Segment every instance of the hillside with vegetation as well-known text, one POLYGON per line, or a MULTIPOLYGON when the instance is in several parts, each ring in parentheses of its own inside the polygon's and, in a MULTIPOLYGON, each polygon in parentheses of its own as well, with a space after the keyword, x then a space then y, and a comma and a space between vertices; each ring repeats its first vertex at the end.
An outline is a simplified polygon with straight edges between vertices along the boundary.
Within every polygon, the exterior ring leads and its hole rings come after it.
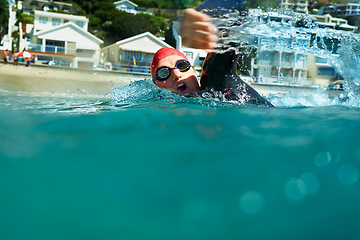
MULTIPOLYGON (((163 11, 156 11, 155 15, 141 14, 133 15, 117 10, 114 5, 112 0, 92 0, 88 1, 80 0, 62 0, 66 2, 73 4, 77 9, 81 15, 86 15, 89 19, 89 31, 98 37, 104 40, 106 46, 107 45, 119 40, 133 36, 147 31, 158 36, 164 36, 169 27, 168 21, 177 16, 178 15, 165 15, 161 13, 163 11)), ((154 0, 150 1, 144 0, 131 0, 140 7, 149 9, 153 8, 158 9, 174 9, 179 10, 187 8, 192 8, 197 6, 204 2, 204 0, 154 0)), ((250 0, 246 2, 248 7, 266 6, 267 7, 276 7, 279 0, 250 0)))
MULTIPOLYGON (((80 0, 65 0, 62 2, 67 2, 72 4, 76 7, 80 14, 89 17, 89 31, 98 37, 104 40, 105 45, 113 43, 119 40, 127 38, 147 31, 158 36, 165 36, 165 33, 169 26, 168 22, 165 20, 176 16, 165 16, 158 13, 154 15, 144 14, 141 13, 136 15, 131 14, 120 11, 115 8, 114 1, 110 0, 92 0, 88 1, 80 0)), ((194 0, 155 0, 151 1, 141 0, 134 0, 132 1, 142 8, 149 8, 182 9, 199 5, 204 1, 194 0)))
MULTIPOLYGON (((79 11, 79 14, 89 18, 89 31, 104 41, 105 45, 111 44, 117 41, 148 31, 155 35, 164 37, 169 27, 169 21, 178 15, 164 14, 165 11, 155 11, 154 15, 144 14, 140 14, 134 15, 123 12, 116 9, 114 4, 115 0, 62 0, 60 1, 70 3, 79 11)), ((195 7, 201 4, 205 0, 131 0, 140 7, 148 9, 173 9, 178 10, 195 7)), ((269 8, 276 8, 280 5, 280 0, 248 0, 245 5, 249 8, 255 8, 260 7, 264 9, 269 8)), ((8 0, 0 0, 0 29, 3 36, 6 28, 8 14, 7 10, 8 0)), ((328 0, 310 0, 309 6, 317 8, 327 4, 328 0)), ((16 15, 18 16, 20 22, 27 22, 27 17, 20 13, 16 15)), ((332 0, 332 3, 344 3, 348 0, 332 0)), ((29 19, 30 23, 32 19, 29 19)))
MULTIPOLYGON (((0 0, 0 36, 6 35, 6 28, 8 21, 8 11, 7 7, 8 5, 7 0, 0 0)), ((0 38, 1 41, 1 37, 0 38)))

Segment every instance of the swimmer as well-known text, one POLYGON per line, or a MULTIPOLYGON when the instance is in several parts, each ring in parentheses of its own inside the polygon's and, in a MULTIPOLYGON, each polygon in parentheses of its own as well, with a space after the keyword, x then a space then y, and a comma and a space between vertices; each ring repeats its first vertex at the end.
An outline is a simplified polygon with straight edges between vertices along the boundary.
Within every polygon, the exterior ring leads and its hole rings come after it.
MULTIPOLYGON (((232 101, 237 101, 246 104, 251 104, 260 106, 273 107, 271 103, 261 96, 257 91, 240 79, 236 72, 236 68, 238 56, 233 49, 222 53, 210 52, 215 49, 218 38, 216 34, 216 26, 209 22, 211 17, 194 9, 185 9, 181 24, 181 34, 183 39, 183 43, 189 47, 201 49, 208 51, 208 56, 205 61, 203 67, 200 82, 196 77, 195 72, 185 55, 175 49, 169 48, 161 48, 154 56, 150 70, 154 84, 161 88, 166 88, 182 95, 192 95, 198 92, 201 96, 204 92, 210 93, 214 91, 218 91, 223 93, 225 99, 232 101)), ((207 4, 217 4, 216 0, 209 0, 198 7, 203 7, 207 4)))
POLYGON ((162 48, 155 53, 151 64, 150 71, 154 84, 159 87, 168 89, 181 95, 191 96, 197 94, 201 96, 209 97, 209 93, 214 93, 214 91, 221 92, 226 100, 239 102, 245 104, 250 104, 268 107, 274 106, 264 98, 255 90, 244 82, 240 78, 236 73, 237 55, 234 50, 223 53, 210 53, 204 63, 200 81, 196 77, 195 72, 187 58, 184 54, 177 50, 172 48, 162 48))

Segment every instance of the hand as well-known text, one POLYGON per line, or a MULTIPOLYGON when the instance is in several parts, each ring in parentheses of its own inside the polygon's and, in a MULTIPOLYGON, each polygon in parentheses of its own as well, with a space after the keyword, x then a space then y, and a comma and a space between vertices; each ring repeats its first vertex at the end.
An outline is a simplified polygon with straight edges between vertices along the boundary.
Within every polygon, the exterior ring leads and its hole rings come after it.
POLYGON ((189 47, 201 49, 214 49, 216 46, 216 42, 218 38, 216 34, 216 26, 209 22, 211 16, 198 12, 193 9, 185 9, 181 24, 181 35, 183 40, 183 44, 189 47))

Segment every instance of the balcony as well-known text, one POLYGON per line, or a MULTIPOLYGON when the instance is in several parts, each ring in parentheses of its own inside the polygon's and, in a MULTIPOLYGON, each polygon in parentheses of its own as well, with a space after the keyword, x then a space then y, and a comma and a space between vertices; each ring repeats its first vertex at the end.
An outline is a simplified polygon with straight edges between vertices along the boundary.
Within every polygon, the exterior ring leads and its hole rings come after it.
POLYGON ((292 68, 293 66, 294 65, 290 62, 282 61, 281 64, 281 66, 279 67, 284 68, 292 68))
POLYGON ((63 47, 50 45, 46 45, 44 46, 40 44, 30 44, 28 47, 29 50, 33 50, 36 51, 52 53, 67 54, 75 54, 76 52, 76 50, 74 49, 67 49, 63 47))

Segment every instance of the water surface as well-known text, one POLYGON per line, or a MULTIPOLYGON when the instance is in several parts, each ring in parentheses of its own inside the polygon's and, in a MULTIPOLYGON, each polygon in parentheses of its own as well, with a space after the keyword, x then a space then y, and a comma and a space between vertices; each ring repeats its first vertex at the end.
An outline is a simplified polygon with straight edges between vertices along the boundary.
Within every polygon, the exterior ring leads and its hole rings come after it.
POLYGON ((109 98, 93 98, 89 97, 10 94, 4 93, 0 95, 0 183, 1 239, 218 239, 359 239, 360 231, 358 225, 360 210, 359 172, 360 168, 360 109, 357 100, 344 102, 319 96, 289 93, 280 97, 268 96, 277 108, 263 108, 216 101, 181 97, 168 91, 149 86, 150 82, 144 81, 113 90, 109 98))

